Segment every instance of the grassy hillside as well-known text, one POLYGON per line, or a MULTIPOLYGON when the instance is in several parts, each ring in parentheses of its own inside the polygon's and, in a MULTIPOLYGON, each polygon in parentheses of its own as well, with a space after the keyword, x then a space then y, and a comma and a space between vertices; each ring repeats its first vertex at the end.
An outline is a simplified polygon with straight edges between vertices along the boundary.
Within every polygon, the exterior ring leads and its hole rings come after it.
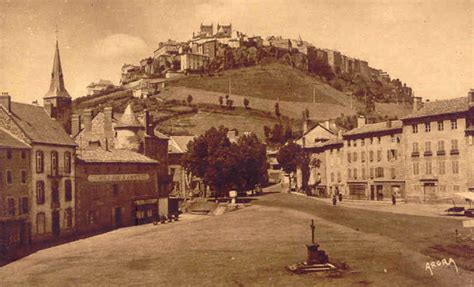
POLYGON ((324 103, 345 105, 347 96, 328 85, 324 84, 316 79, 286 65, 273 63, 274 64, 263 65, 224 71, 221 76, 216 75, 211 77, 207 76, 191 76, 170 82, 170 86, 179 86, 223 93, 229 93, 229 82, 231 82, 232 94, 237 94, 243 96, 266 99, 275 100, 279 99, 283 101, 302 102, 313 102, 313 88, 315 88, 315 98, 317 103, 324 103))

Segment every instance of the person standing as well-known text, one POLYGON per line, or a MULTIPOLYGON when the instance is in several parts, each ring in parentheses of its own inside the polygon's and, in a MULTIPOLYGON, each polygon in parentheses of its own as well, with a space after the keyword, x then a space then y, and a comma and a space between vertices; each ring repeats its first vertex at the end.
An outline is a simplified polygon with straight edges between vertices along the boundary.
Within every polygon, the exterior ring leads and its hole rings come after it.
POLYGON ((337 202, 337 196, 335 192, 332 197, 333 206, 336 206, 337 202))
POLYGON ((392 193, 392 197, 391 195, 392 199, 392 204, 395 205, 396 205, 396 194, 393 190, 392 193))

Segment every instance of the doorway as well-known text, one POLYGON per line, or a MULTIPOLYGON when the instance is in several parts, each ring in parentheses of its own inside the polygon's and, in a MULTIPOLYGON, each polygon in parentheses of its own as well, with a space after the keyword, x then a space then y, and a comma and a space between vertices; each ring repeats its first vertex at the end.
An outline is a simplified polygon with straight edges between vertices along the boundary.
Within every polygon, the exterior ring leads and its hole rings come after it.
POLYGON ((425 200, 429 200, 428 201, 436 198, 436 188, 435 183, 431 182, 425 182, 423 186, 424 198, 425 200))
POLYGON ((370 188, 370 200, 375 200, 375 189, 374 185, 371 185, 370 188))
POLYGON ((121 207, 118 207, 114 208, 114 223, 115 227, 120 227, 122 224, 122 214, 121 207))
POLYGON ((58 210, 53 210, 52 213, 52 231, 54 236, 59 236, 60 234, 60 215, 58 210))

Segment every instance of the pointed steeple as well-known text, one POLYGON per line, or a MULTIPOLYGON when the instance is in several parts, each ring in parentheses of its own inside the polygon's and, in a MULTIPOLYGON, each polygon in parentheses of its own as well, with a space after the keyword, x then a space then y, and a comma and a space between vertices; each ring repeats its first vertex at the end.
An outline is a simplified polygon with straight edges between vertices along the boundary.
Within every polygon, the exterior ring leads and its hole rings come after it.
POLYGON ((51 77, 51 81, 49 90, 43 98, 53 98, 58 97, 67 98, 71 98, 71 97, 65 87, 62 69, 61 64, 58 42, 56 39, 56 47, 51 77))
POLYGON ((144 128, 144 127, 139 121, 133 111, 131 107, 131 104, 128 104, 120 120, 116 126, 116 128, 144 128))

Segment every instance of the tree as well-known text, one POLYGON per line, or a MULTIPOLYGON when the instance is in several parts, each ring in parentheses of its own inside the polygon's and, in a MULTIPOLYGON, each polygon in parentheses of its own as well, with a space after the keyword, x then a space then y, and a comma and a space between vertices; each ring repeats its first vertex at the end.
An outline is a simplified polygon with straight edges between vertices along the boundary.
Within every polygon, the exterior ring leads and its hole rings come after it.
POLYGON ((227 136, 228 129, 221 127, 218 129, 212 128, 205 132, 205 134, 195 139, 188 144, 188 150, 183 157, 182 163, 185 169, 192 174, 201 178, 205 184, 209 186, 214 190, 216 199, 221 195, 232 189, 242 190, 246 188, 250 188, 259 183, 263 183, 266 179, 267 168, 266 157, 266 148, 258 139, 255 135, 247 135, 240 138, 237 144, 230 142, 227 136))
POLYGON ((297 168, 300 161, 301 153, 301 147, 294 142, 290 142, 280 148, 277 154, 277 160, 281 166, 284 172, 289 175, 289 182, 291 188, 291 173, 296 171, 297 168))
POLYGON ((250 102, 248 98, 244 98, 243 102, 245 109, 249 109, 249 106, 250 102))
POLYGON ((193 96, 192 95, 188 95, 187 97, 187 101, 188 105, 192 105, 191 104, 193 100, 193 96))
POLYGON ((221 108, 223 105, 223 100, 224 100, 222 96, 219 96, 219 104, 221 108))
POLYGON ((279 104, 280 103, 276 102, 274 108, 274 110, 276 117, 280 118, 279 117, 281 116, 280 111, 279 104))

